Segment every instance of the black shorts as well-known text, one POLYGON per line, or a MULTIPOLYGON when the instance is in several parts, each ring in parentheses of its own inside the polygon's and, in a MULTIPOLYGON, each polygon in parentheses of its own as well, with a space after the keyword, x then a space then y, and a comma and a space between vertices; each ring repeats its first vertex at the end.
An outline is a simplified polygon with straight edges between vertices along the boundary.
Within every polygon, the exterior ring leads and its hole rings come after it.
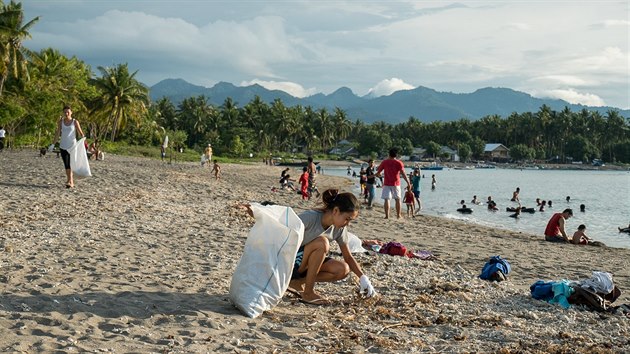
MULTIPOLYGON (((301 246, 298 250, 294 264, 293 270, 292 272, 291 279, 300 279, 305 278, 308 270, 306 270, 300 274, 299 269, 301 265, 303 257, 304 251, 304 246, 301 246)), ((327 263, 326 262, 331 260, 333 258, 329 257, 325 257, 323 263, 327 263)))
POLYGON ((70 155, 68 151, 63 149, 60 149, 60 154, 64 164, 65 169, 67 170, 71 169, 70 162, 70 155))

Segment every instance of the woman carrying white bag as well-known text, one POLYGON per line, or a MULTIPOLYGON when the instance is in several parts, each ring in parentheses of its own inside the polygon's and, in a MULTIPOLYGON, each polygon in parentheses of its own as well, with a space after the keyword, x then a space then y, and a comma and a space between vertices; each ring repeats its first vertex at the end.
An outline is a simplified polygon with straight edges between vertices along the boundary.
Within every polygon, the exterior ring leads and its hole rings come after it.
POLYGON ((62 116, 58 122, 57 129, 54 138, 54 143, 59 142, 60 152, 64 165, 67 179, 66 184, 66 188, 73 188, 74 184, 73 173, 70 162, 71 159, 69 150, 76 146, 76 135, 77 131, 84 139, 85 135, 82 130, 78 121, 72 118, 72 111, 70 106, 64 106, 62 116))
MULTIPOLYGON (((288 291, 298 295, 304 303, 315 305, 329 305, 331 302, 316 292, 314 288, 316 282, 334 282, 345 278, 351 270, 360 278, 360 292, 369 297, 375 296, 376 292, 367 276, 362 271, 349 249, 347 227, 351 221, 358 217, 360 205, 356 197, 351 193, 341 193, 336 189, 329 189, 322 193, 323 208, 304 211, 299 216, 304 225, 304 237, 297 253, 288 291), (331 241, 337 241, 343 257, 343 261, 327 257, 331 241)), ((248 210, 252 216, 251 210, 248 210)))

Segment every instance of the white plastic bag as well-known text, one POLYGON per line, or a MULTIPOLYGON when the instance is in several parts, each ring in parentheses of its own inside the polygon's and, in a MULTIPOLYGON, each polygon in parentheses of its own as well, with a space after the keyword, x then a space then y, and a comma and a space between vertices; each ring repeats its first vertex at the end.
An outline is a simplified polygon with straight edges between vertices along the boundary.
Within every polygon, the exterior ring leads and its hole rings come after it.
POLYGON ((363 253, 367 251, 365 248, 363 248, 361 239, 359 237, 352 233, 348 232, 348 246, 351 253, 363 253))
POLYGON ((611 273, 598 271, 592 271, 592 277, 581 282, 581 288, 589 288, 599 293, 608 294, 613 291, 615 285, 614 284, 611 273))
POLYGON ((70 164, 71 168, 75 175, 83 177, 91 176, 91 172, 88 160, 87 154, 84 143, 85 139, 86 138, 82 138, 73 145, 68 151, 70 158, 70 164))
POLYGON ((244 247, 244 251, 232 277, 230 288, 230 298, 232 303, 247 316, 254 318, 277 305, 288 287, 297 251, 303 240, 304 226, 302 222, 291 208, 277 205, 265 206, 258 204, 252 204, 251 206, 256 222, 250 231, 244 247))

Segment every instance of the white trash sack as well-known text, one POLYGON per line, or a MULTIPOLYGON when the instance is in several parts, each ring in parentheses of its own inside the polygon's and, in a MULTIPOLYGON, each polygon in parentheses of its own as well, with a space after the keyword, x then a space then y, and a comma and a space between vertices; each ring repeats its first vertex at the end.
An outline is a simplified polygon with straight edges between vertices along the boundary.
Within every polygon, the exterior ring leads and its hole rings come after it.
POLYGON ((71 169, 75 175, 83 177, 87 177, 92 176, 88 160, 87 154, 84 143, 85 139, 86 138, 82 138, 73 145, 68 151, 70 158, 70 163, 71 169))
POLYGON ((297 251, 303 241, 304 226, 297 214, 289 207, 276 205, 264 206, 252 202, 251 209, 257 222, 249 232, 241 258, 232 277, 229 294, 231 302, 242 312, 249 317, 254 318, 271 309, 279 303, 289 284, 297 251))
POLYGON ((348 232, 348 246, 351 253, 363 253, 368 251, 362 246, 362 241, 359 237, 352 233, 348 232))

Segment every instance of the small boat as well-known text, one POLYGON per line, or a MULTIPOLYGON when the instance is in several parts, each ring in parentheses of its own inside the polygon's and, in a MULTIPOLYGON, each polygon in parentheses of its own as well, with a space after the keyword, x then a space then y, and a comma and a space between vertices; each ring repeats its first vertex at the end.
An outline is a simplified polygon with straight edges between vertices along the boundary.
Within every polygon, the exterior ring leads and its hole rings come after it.
POLYGON ((439 165, 434 162, 427 166, 421 166, 419 167, 423 170, 443 170, 444 166, 439 165))

